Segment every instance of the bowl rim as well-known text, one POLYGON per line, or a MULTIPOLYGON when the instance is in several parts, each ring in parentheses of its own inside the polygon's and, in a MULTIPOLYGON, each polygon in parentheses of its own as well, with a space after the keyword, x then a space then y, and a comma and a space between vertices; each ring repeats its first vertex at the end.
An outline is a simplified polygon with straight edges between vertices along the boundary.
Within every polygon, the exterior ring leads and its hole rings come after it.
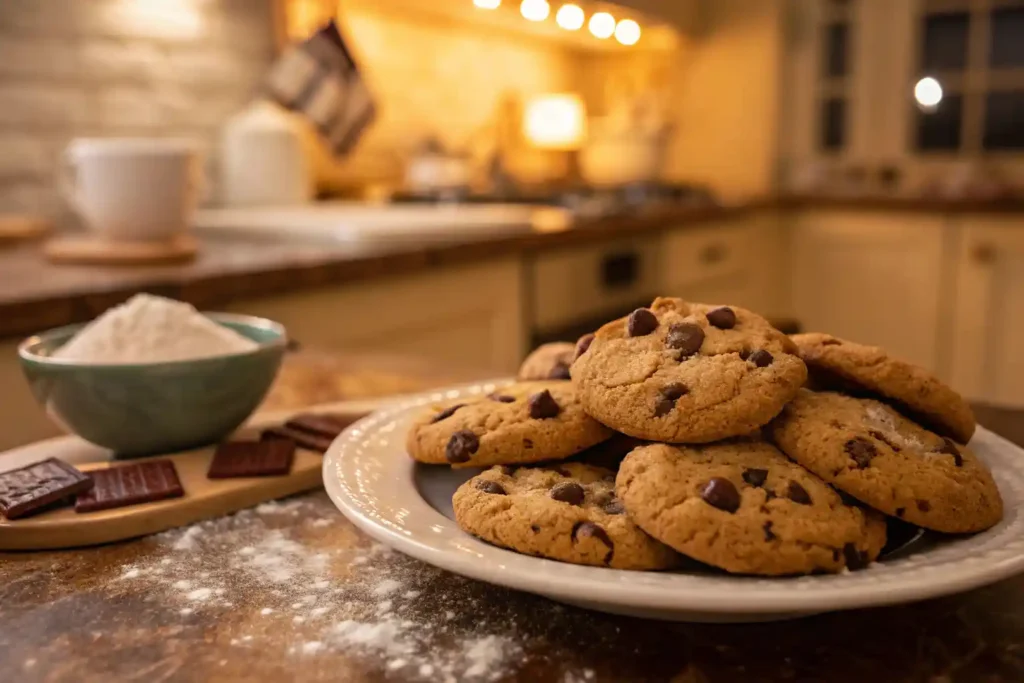
POLYGON ((120 363, 100 363, 84 362, 77 360, 56 358, 39 354, 33 351, 36 346, 56 336, 67 334, 82 328, 91 322, 76 323, 46 330, 22 340, 17 347, 18 355, 21 360, 46 366, 70 368, 115 369, 173 367, 194 364, 198 362, 253 356, 271 349, 279 347, 283 351, 288 346, 288 335, 284 325, 267 318, 244 314, 201 311, 202 315, 216 322, 227 322, 270 331, 277 333, 276 339, 257 343, 257 347, 251 350, 193 358, 167 361, 120 363))

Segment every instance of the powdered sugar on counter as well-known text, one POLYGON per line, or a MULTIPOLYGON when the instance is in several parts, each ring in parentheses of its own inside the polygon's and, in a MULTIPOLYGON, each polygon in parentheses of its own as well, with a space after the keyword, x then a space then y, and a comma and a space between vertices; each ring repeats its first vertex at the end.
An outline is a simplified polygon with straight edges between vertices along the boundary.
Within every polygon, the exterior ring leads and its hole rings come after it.
POLYGON ((72 339, 53 354, 57 358, 95 364, 140 363, 186 360, 244 352, 254 350, 258 344, 214 322, 186 303, 146 294, 138 294, 123 304, 110 309, 80 330, 72 339))
POLYGON ((340 524, 323 525, 315 502, 307 497, 270 503, 226 517, 166 532, 151 539, 159 551, 157 558, 120 567, 112 581, 141 581, 159 603, 170 601, 175 619, 185 621, 245 612, 253 616, 248 632, 236 633, 230 644, 265 654, 277 648, 283 657, 314 658, 338 656, 366 658, 368 667, 398 673, 401 680, 443 681, 496 681, 514 672, 524 657, 514 620, 490 610, 484 617, 477 612, 473 593, 478 584, 417 562, 376 543, 340 548, 329 542, 331 533, 341 533, 340 524), (474 618, 458 620, 456 609, 468 610, 474 618))

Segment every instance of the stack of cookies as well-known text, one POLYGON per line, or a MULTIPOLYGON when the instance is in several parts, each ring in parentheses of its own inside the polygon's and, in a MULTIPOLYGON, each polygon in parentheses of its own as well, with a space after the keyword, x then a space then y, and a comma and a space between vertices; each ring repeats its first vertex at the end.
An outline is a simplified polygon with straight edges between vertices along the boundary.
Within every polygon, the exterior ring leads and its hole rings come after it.
POLYGON ((452 499, 457 521, 464 530, 491 543, 524 553, 568 562, 637 570, 670 569, 688 557, 735 574, 790 575, 860 569, 879 557, 887 540, 887 517, 942 533, 968 533, 984 530, 1002 519, 1002 501, 989 471, 965 445, 975 431, 974 417, 964 400, 927 371, 887 356, 884 351, 820 334, 785 336, 761 317, 743 308, 697 304, 674 298, 660 298, 572 344, 542 346, 524 362, 517 382, 491 395, 430 407, 408 432, 408 451, 417 461, 460 467, 489 467, 462 485, 452 499))

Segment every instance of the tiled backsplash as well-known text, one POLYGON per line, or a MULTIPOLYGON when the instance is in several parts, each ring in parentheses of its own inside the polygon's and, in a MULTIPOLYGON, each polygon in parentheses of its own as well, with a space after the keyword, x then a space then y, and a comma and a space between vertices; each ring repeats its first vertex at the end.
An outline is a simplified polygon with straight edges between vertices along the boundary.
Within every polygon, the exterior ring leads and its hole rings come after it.
POLYGON ((71 137, 93 135, 192 135, 212 144, 220 124, 249 100, 256 91, 274 55, 273 0, 0 0, 0 211, 40 211, 51 214, 63 211, 53 180, 60 152, 71 137))

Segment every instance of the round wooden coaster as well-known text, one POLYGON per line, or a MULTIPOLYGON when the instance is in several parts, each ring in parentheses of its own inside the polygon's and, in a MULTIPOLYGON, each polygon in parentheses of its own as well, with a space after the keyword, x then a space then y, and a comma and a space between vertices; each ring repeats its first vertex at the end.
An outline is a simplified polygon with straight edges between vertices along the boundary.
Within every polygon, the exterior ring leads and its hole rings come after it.
POLYGON ((0 246, 10 243, 11 244, 21 241, 35 239, 44 235, 50 228, 49 222, 42 217, 26 215, 0 215, 0 246))
POLYGON ((112 242, 89 236, 62 237, 53 239, 46 243, 43 250, 46 257, 54 263, 114 265, 160 264, 188 261, 194 258, 198 250, 198 241, 190 235, 182 235, 170 241, 162 242, 112 242))

